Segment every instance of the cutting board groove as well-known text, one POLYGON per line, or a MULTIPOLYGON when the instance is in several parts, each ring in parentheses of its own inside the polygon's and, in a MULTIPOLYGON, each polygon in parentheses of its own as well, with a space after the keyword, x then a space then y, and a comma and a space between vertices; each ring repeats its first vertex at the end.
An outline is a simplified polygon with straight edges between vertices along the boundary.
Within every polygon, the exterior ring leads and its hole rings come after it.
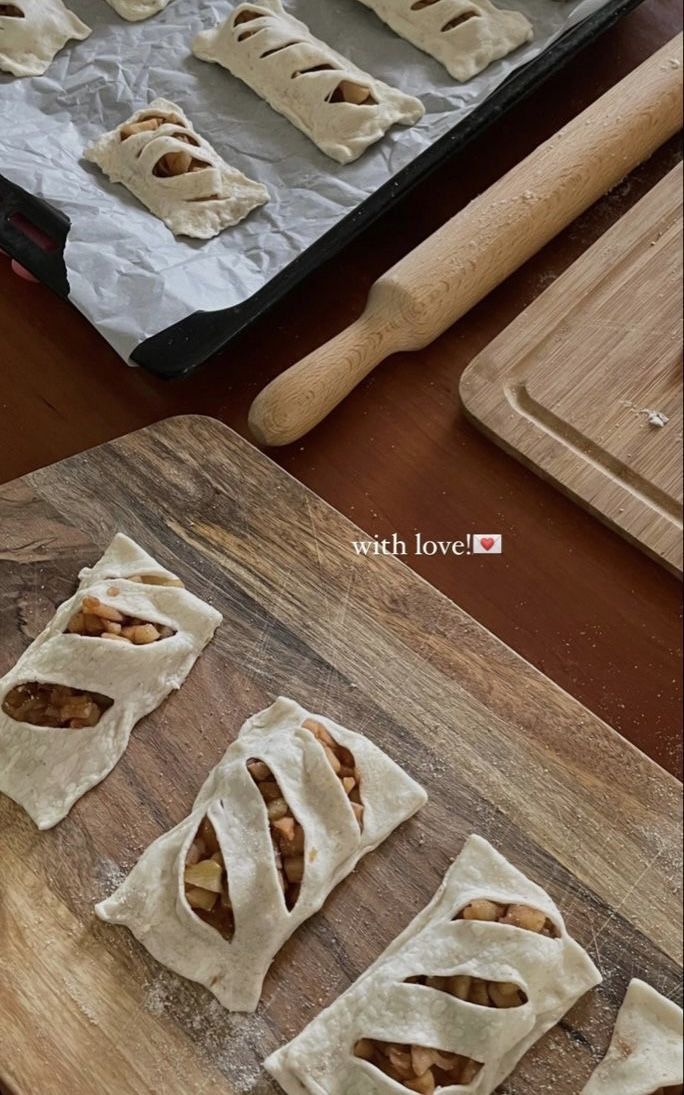
POLYGON ((462 376, 460 390, 466 412, 494 440, 557 485, 674 572, 682 571, 682 171, 681 164, 662 180, 474 360, 462 376), (663 412, 669 420, 662 428, 649 422, 649 411, 663 412))

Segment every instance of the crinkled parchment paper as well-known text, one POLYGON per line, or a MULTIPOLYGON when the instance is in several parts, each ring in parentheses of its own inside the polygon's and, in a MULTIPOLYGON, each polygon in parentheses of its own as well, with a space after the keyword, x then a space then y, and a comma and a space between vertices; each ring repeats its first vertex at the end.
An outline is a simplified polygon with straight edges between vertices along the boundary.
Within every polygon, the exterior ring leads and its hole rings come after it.
POLYGON ((68 44, 43 78, 15 79, 0 73, 0 174, 62 210, 72 222, 65 253, 71 300, 125 360, 140 342, 198 310, 226 309, 250 297, 359 204, 478 105, 516 68, 538 55, 560 34, 598 10, 606 0, 499 0, 501 5, 523 10, 535 25, 535 40, 464 86, 453 82, 441 65, 397 37, 357 0, 289 0, 289 8, 322 38, 374 75, 423 99, 428 112, 422 122, 410 129, 398 127, 354 164, 339 166, 319 152, 309 140, 222 68, 196 60, 189 49, 195 33, 226 17, 234 5, 226 0, 172 0, 165 12, 141 24, 125 23, 104 0, 67 0, 68 5, 94 30, 88 41, 68 44), (178 240, 123 187, 111 184, 96 168, 82 161, 83 147, 159 95, 176 101, 228 162, 269 187, 272 201, 238 226, 207 242, 178 240))

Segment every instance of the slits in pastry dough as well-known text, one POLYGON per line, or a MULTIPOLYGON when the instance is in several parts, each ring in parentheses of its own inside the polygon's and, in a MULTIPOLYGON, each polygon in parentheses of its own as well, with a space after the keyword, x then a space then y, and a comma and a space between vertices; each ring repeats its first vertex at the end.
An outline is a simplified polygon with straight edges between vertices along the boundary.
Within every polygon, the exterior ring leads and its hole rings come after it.
POLYGON ((326 154, 340 163, 348 163, 358 158, 370 144, 379 141, 394 124, 412 125, 424 115, 424 109, 420 101, 377 80, 312 35, 307 26, 286 12, 280 0, 257 0, 240 4, 222 25, 198 35, 193 42, 193 52, 203 60, 219 63, 244 82, 301 130, 326 154))
POLYGON ((249 719, 201 789, 190 816, 148 848, 122 886, 95 909, 102 920, 127 926, 156 959, 174 971, 209 988, 224 1006, 233 1011, 254 1012, 260 999, 264 978, 276 954, 300 925, 322 907, 332 890, 357 866, 358 861, 426 803, 426 794, 408 775, 368 739, 281 697, 272 706, 249 719))
POLYGON ((42 830, 54 826, 66 816, 74 803, 111 771, 125 751, 133 725, 156 708, 171 691, 179 688, 220 622, 222 615, 182 587, 182 583, 129 538, 119 533, 94 568, 82 569, 77 593, 59 607, 51 621, 0 683, 0 790, 22 806, 42 830))
POLYGON ((465 82, 484 70, 493 62, 506 56, 534 37, 533 27, 525 16, 517 12, 499 9, 489 0, 359 0, 373 11, 399 35, 441 62, 456 80, 465 82))
POLYGON ((199 135, 177 105, 160 97, 103 137, 85 152, 85 159, 98 165, 111 180, 124 185, 176 235, 208 239, 242 220, 251 212, 268 201, 268 192, 264 186, 251 180, 225 162, 208 142, 199 135))
POLYGON ((683 1058, 684 1050, 682 1009, 644 982, 635 978, 631 983, 618 1016, 611 1045, 606 1056, 583 1091, 581 1095, 681 1095, 684 1081, 683 1058))
POLYGON ((526 1051, 569 1010, 578 998, 601 981, 599 972, 583 949, 569 937, 560 913, 549 897, 480 837, 471 836, 434 899, 361 979, 297 1038, 268 1059, 266 1067, 289 1095, 389 1095, 407 1090, 426 1093, 444 1090, 490 1095, 512 1071, 526 1051))
POLYGON ((124 19, 131 22, 135 22, 144 20, 159 13, 167 7, 171 0, 107 0, 111 7, 124 19))
POLYGON ((8 4, 0 1, 0 70, 20 77, 41 75, 45 73, 57 54, 70 39, 83 40, 91 34, 91 29, 87 26, 59 0, 13 0, 8 4))

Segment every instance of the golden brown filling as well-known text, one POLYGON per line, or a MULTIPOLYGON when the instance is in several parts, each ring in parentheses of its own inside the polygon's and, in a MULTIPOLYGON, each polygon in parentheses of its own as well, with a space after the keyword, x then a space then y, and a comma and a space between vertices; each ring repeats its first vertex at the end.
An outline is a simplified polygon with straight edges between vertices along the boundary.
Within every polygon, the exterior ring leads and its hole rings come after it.
POLYGON ((55 684, 35 682, 28 682, 14 687, 4 698, 2 708, 5 714, 17 721, 48 728, 74 729, 96 726, 103 713, 114 703, 112 699, 104 695, 55 684))
POLYGON ((482 1063, 460 1055, 420 1046, 403 1045, 362 1038, 354 1047, 354 1056, 369 1062, 390 1078, 397 1081, 409 1090, 431 1095, 439 1089, 459 1084, 468 1085, 474 1080, 482 1067, 482 1063))
POLYGON ((523 1006, 527 1001, 527 996, 516 984, 509 982, 489 981, 467 975, 456 975, 448 977, 427 977, 423 976, 410 978, 406 983, 419 985, 440 991, 459 999, 482 1007, 509 1008, 523 1006))
POLYGON ((377 101, 368 87, 349 80, 345 80, 340 82, 327 98, 327 101, 331 103, 340 103, 342 102, 357 106, 368 106, 377 105, 377 101))
POLYGON ((306 719, 303 724, 303 728, 313 734, 323 747, 328 761, 339 779, 348 798, 360 828, 363 829, 364 809, 361 796, 361 777, 353 756, 349 750, 337 743, 323 725, 313 719, 306 719))
MULTIPOLYGON (((471 19, 480 17, 480 13, 475 10, 467 10, 460 13, 449 21, 441 28, 441 32, 444 33, 451 31, 471 19)), ((411 5, 411 11, 419 11, 431 6, 439 1, 437 0, 416 0, 411 5)))
POLYGON ((245 9, 235 17, 234 26, 236 26, 264 17, 264 13, 249 9, 245 9))
MULTIPOLYGON (((394 1045, 370 1039, 363 1039, 355 1045, 354 1055, 369 1062, 410 1090, 430 1094, 439 1089, 457 1084, 466 1085, 473 1081, 482 1067, 481 1061, 416 1045, 394 1045)), ((461 1000, 484 1007, 509 1008, 523 1006, 527 1001, 527 995, 513 982, 490 981, 465 975, 456 975, 451 977, 432 977, 420 976, 409 979, 407 983, 417 984, 446 993, 461 1000)), ((538 934, 554 937, 558 934, 556 928, 543 912, 530 906, 515 904, 504 905, 484 898, 471 901, 454 919, 506 924, 538 934)))
POLYGON ((199 918, 217 930, 226 940, 231 941, 235 933, 235 922, 229 890, 227 871, 214 827, 206 816, 202 821, 187 854, 184 874, 185 896, 190 906, 199 918))
MULTIPOLYGON (((138 121, 122 126, 119 131, 122 142, 141 132, 153 132, 166 124, 178 125, 181 131, 172 133, 173 139, 195 147, 200 147, 197 139, 185 129, 183 121, 174 114, 167 115, 150 115, 138 121)), ((173 177, 205 169, 210 166, 207 162, 195 158, 192 152, 180 151, 167 153, 158 160, 153 169, 154 175, 158 177, 173 177)), ((139 580, 149 584, 182 585, 178 580, 167 579, 158 575, 139 576, 139 580)), ((136 577, 127 579, 135 581, 136 577)))
MULTIPOLYGON (((327 97, 326 101, 330 103, 346 103, 359 106, 377 105, 377 101, 368 87, 351 80, 343 80, 337 86, 327 97)), ((236 16, 233 23, 234 28, 258 19, 265 18, 264 13, 248 9, 245 9, 236 16)), ((332 70, 338 67, 328 62, 324 62, 293 73, 292 79, 311 73, 332 70)), ((288 41, 261 54, 259 59, 266 59, 271 56, 300 43, 296 41, 288 41)), ((248 29, 238 35, 238 41, 243 42, 257 34, 260 30, 248 29)))
MULTIPOLYGON (((149 115, 135 122, 128 123, 120 127, 119 132, 120 138, 122 142, 139 133, 144 132, 154 132, 164 125, 167 124, 177 125, 183 128, 183 122, 181 118, 173 114, 166 115, 149 115)), ((127 580, 135 580, 133 577, 127 580)), ((153 577, 158 578, 155 574, 153 577)))
MULTIPOLYGON (((197 159, 190 152, 179 151, 167 153, 158 160, 153 169, 153 174, 157 177, 162 178, 175 177, 204 170, 211 166, 205 161, 197 159)), ((177 133, 173 135, 175 139, 189 144, 196 143, 177 133)))
POLYGON ((0 4, 0 16, 19 18, 25 18, 25 13, 15 5, 11 4, 0 4))
MULTIPOLYGON (((66 631, 72 634, 127 642, 136 645, 147 645, 175 635, 174 630, 168 626, 130 616, 120 611, 111 604, 107 604, 92 595, 85 595, 82 600, 80 608, 69 620, 66 631)), ((116 587, 110 587, 106 594, 113 599, 120 594, 116 587)))
POLYGON ((558 933, 554 924, 543 912, 523 904, 501 904, 488 899, 478 899, 473 901, 460 912, 454 919, 506 924, 527 931, 557 939, 558 933))
POLYGON ((137 574, 127 577, 125 581, 150 585, 177 588, 185 588, 182 580, 161 574, 151 573, 153 574, 137 574))
MULTIPOLYGON (((234 20, 233 26, 236 27, 264 17, 264 13, 247 9, 245 9, 236 16, 234 20)), ((238 41, 241 42, 250 38, 259 32, 258 30, 248 30, 238 35, 238 41)))
MULTIPOLYGON (((257 758, 251 758, 246 765, 264 800, 268 816, 277 870, 281 883, 287 908, 292 911, 299 898, 305 870, 305 836, 304 829, 294 816, 272 771, 265 762, 257 758)), ((312 719, 308 719, 302 724, 320 743, 349 800, 358 823, 362 829, 364 809, 360 795, 360 779, 352 753, 338 744, 321 724, 312 719)))
POLYGON ((298 901, 304 876, 305 864, 305 836, 303 828, 294 817, 270 768, 262 760, 252 759, 247 764, 249 773, 256 784, 265 802, 269 821, 277 871, 283 891, 287 908, 292 911, 298 901))
POLYGON ((441 32, 445 33, 455 29, 459 26, 474 18, 479 18, 479 13, 475 11, 472 10, 463 12, 449 21, 441 28, 441 32))

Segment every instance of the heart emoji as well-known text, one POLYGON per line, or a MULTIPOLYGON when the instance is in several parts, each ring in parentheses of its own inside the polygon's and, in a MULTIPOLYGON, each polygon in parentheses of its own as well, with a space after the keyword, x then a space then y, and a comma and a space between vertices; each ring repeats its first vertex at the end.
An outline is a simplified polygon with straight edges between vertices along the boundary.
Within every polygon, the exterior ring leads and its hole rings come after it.
POLYGON ((487 551, 490 551, 495 545, 496 542, 494 537, 488 536, 490 537, 481 537, 480 542, 481 546, 487 551))

